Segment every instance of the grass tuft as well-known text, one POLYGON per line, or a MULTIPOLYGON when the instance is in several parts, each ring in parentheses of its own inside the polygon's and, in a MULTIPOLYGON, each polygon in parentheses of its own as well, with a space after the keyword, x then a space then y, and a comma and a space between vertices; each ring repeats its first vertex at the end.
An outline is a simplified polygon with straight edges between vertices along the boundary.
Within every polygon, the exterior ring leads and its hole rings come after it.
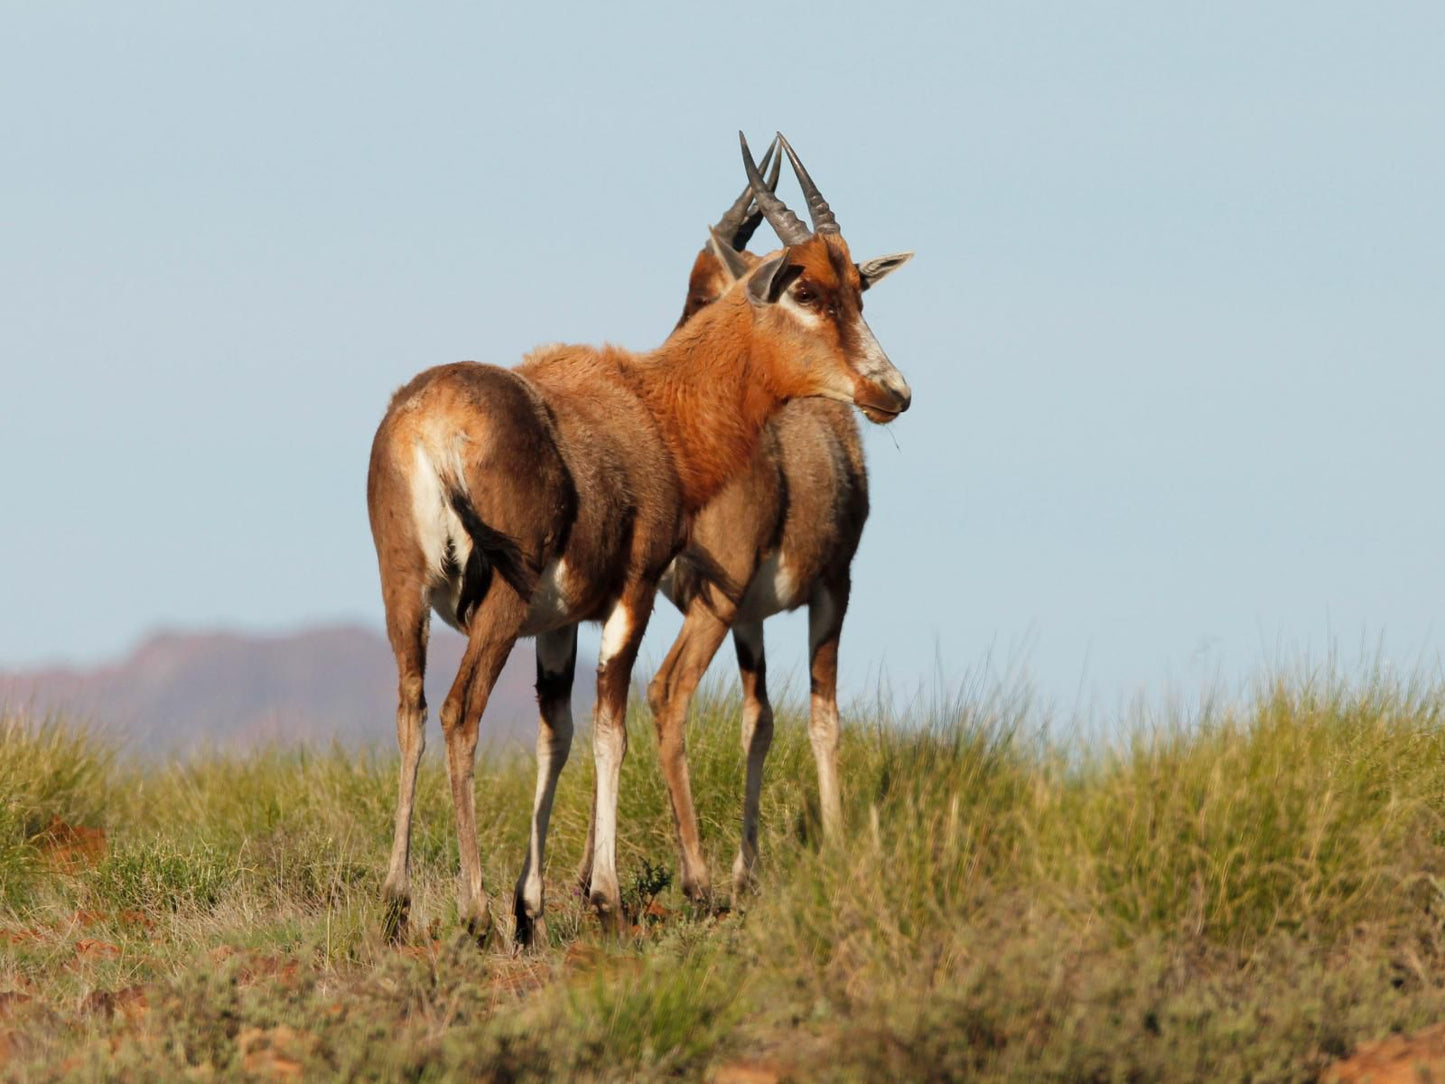
MULTIPOLYGON (((454 901, 457 857, 442 760, 427 758, 418 781, 412 900, 405 936, 388 938, 381 889, 389 847, 397 761, 388 751, 276 750, 162 766, 119 763, 103 741, 58 719, 0 721, 0 1072, 54 1077, 337 1076, 360 1079, 697 1079, 737 1064, 756 1074, 819 1080, 1310 1080, 1362 1041, 1445 1020, 1445 688, 1370 674, 1351 682, 1329 675, 1269 681, 1236 703, 1212 702, 1190 715, 1131 716, 1111 742, 1053 738, 1025 694, 986 691, 922 706, 900 720, 885 705, 846 717, 841 755, 847 837, 823 843, 805 717, 782 704, 762 802, 760 887, 717 915, 687 905, 677 887, 673 827, 645 709, 634 704, 621 794, 619 866, 636 934, 620 944, 603 940, 572 883, 587 827, 593 758, 581 739, 562 778, 548 852, 548 942, 531 954, 510 953, 510 891, 524 851, 533 781, 529 759, 486 755, 477 768, 477 803, 484 875, 501 927, 488 953, 460 934, 454 901)), ((714 884, 724 884, 737 846, 743 767, 737 701, 714 686, 701 696, 688 735, 693 784, 714 884)))

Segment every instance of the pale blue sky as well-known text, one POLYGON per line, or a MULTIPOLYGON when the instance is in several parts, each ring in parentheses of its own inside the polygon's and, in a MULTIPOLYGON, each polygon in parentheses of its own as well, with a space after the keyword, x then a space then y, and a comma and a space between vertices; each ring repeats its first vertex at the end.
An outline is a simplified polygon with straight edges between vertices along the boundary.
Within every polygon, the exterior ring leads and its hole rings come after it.
MULTIPOLYGON (((1021 661, 1053 700, 1114 699, 1218 674, 1234 682, 1271 660, 1383 641, 1387 661, 1437 666, 1445 588, 1442 405, 1445 401, 1445 7, 1435 4, 1116 4, 538 5, 71 3, 7 4, 0 19, 0 666, 108 657, 157 625, 285 628, 323 619, 381 619, 363 492, 367 447, 390 391, 421 367, 465 357, 511 364, 533 345, 553 339, 655 346, 675 321, 702 232, 741 188, 735 131, 788 133, 835 208, 856 256, 916 248, 918 259, 868 298, 871 325, 914 387, 914 409, 889 430, 867 433, 874 494, 843 651, 854 692, 886 670, 896 686, 1021 661)), ((798 665, 804 626, 797 618, 769 625, 774 672, 798 665)), ((678 622, 664 602, 643 652, 659 660, 678 622)))

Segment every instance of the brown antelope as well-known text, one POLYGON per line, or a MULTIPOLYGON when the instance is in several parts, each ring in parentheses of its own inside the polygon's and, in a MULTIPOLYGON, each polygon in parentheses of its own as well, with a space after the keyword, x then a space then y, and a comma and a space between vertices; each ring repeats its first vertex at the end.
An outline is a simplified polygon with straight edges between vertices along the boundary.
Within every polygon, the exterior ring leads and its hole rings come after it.
MULTIPOLYGON (((767 691, 762 621, 773 614, 808 605, 811 694, 809 730, 818 772, 820 806, 826 839, 841 833, 842 813, 837 774, 838 716, 836 699, 838 642, 849 599, 850 568, 868 513, 867 478, 857 424, 848 405, 815 398, 788 403, 770 420, 748 465, 698 514, 687 546, 664 575, 660 588, 685 616, 683 628, 648 689, 681 852, 681 883, 689 898, 706 899, 711 883, 702 853, 685 756, 684 733, 691 697, 731 626, 744 694, 742 743, 747 762, 740 848, 733 867, 734 890, 740 893, 751 880, 756 857, 758 811, 763 765, 772 739, 773 719, 767 691), (740 593, 696 574, 695 569, 716 567, 740 593)), ((759 259, 743 251, 764 211, 750 208, 750 187, 712 230, 725 252, 709 245, 696 258, 679 327, 720 296, 759 259)), ((913 253, 898 253, 859 265, 860 290, 865 290, 909 260, 913 253)), ((793 159, 810 205, 822 201, 808 176, 793 159)), ((864 410, 872 420, 887 423, 895 415, 864 410)))
POLYGON ((912 394, 860 316, 861 277, 831 216, 815 217, 811 233, 771 195, 742 139, 743 160, 755 198, 784 233, 785 248, 745 272, 729 290, 649 353, 635 354, 614 347, 556 346, 536 350, 512 370, 467 361, 425 370, 395 393, 374 439, 368 478, 368 504, 398 682, 399 793, 390 866, 384 887, 390 933, 403 929, 409 907, 409 841, 416 775, 424 740, 423 674, 430 609, 466 634, 467 649, 440 711, 460 852, 459 913, 471 933, 485 940, 492 922, 482 880, 475 821, 474 764, 480 718, 497 675, 517 638, 536 635, 539 703, 538 770, 528 853, 513 897, 519 943, 531 941, 543 914, 543 852, 557 777, 569 753, 573 727, 568 703, 579 621, 602 621, 594 718, 595 788, 589 898, 607 927, 622 920, 616 857, 618 777, 627 742, 624 717, 630 674, 660 579, 684 543, 691 520, 749 461, 766 423, 790 399, 817 396, 855 403, 881 418, 906 411, 912 394))

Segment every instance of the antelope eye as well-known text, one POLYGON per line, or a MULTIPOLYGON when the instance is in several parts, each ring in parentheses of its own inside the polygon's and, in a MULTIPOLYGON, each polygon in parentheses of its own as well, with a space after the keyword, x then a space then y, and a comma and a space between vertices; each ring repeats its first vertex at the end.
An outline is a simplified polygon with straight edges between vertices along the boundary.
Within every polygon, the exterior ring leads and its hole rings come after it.
POLYGON ((805 306, 810 306, 816 303, 817 299, 817 295, 811 288, 806 285, 801 285, 794 291, 794 300, 798 303, 805 306))

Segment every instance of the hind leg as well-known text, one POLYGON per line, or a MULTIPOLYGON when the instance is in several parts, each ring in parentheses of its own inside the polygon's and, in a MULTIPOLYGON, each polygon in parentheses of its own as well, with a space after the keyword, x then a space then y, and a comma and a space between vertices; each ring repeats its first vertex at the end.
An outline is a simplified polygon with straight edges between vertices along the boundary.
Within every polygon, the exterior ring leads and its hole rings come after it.
POLYGON ((747 759, 745 790, 740 847, 733 866, 734 891, 739 896, 752 886, 757 855, 757 838, 761 788, 764 764, 772 742, 774 723, 766 685, 766 666, 762 621, 739 622, 732 630, 744 696, 742 746, 747 759))
POLYGON ((699 598, 689 608, 680 634, 649 687, 649 699, 656 726, 661 766, 668 790, 681 857, 681 886, 687 898, 704 903, 710 898, 710 880, 702 850, 685 749, 685 728, 691 700, 708 666, 727 633, 728 619, 716 613, 699 598))
POLYGON ((514 892, 515 938, 518 945, 530 945, 538 935, 546 935, 543 922, 544 864, 545 843, 558 777, 569 756, 574 729, 570 702, 575 669, 577 628, 573 626, 539 635, 536 642, 539 729, 536 746, 537 776, 528 853, 514 892))
POLYGON ((393 845, 383 895, 386 910, 384 933, 388 940, 396 940, 405 935, 410 908, 409 852, 417 773, 425 742, 426 705, 423 684, 429 624, 429 610, 420 581, 397 586, 385 594, 388 635, 396 660, 398 675, 398 703, 396 726, 400 758, 398 796, 395 814, 393 845))
POLYGON ((446 743, 447 764, 455 813, 460 861, 459 914, 471 934, 484 944, 492 929, 489 902, 483 887, 475 818, 474 767, 480 720, 492 688, 525 621, 526 607, 514 591, 496 584, 471 616, 468 627, 468 643, 456 678, 441 710, 441 721, 446 743))

